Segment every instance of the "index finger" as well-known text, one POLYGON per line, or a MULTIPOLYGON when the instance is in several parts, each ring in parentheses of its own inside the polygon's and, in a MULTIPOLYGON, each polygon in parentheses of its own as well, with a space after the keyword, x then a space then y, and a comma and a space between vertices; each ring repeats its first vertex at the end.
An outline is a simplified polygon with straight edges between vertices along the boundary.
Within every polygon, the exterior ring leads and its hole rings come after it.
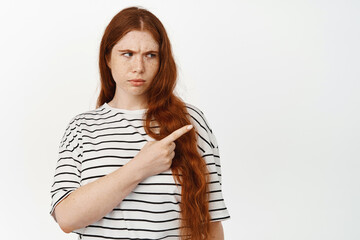
POLYGON ((190 131, 193 127, 192 125, 186 125, 176 130, 166 137, 161 140, 162 142, 169 143, 173 142, 184 134, 190 131))

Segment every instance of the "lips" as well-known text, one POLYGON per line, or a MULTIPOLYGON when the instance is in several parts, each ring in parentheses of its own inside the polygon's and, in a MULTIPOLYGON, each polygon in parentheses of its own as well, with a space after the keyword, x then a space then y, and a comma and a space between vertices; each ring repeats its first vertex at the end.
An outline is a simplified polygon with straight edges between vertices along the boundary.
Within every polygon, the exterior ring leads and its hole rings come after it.
POLYGON ((143 85, 145 82, 145 80, 141 79, 133 79, 128 81, 132 84, 131 85, 136 87, 139 86, 143 85))
POLYGON ((141 79, 133 79, 128 81, 132 82, 145 82, 145 80, 141 79))

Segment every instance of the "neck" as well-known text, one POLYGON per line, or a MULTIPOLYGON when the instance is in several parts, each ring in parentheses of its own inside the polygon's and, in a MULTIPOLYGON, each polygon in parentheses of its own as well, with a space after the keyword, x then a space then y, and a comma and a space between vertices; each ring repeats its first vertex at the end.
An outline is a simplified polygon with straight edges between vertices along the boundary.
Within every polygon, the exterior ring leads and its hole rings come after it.
POLYGON ((112 107, 123 109, 131 110, 146 109, 148 104, 147 105, 147 100, 145 97, 139 96, 131 96, 125 97, 122 95, 124 97, 120 97, 120 95, 116 95, 116 93, 114 97, 108 104, 112 107))

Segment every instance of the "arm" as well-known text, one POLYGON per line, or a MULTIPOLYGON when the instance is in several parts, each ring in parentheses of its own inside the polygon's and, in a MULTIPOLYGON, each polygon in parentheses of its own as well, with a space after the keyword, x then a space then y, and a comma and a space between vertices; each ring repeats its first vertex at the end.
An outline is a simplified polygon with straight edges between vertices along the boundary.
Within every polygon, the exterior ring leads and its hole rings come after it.
POLYGON ((129 163, 111 173, 77 189, 59 203, 54 210, 54 216, 59 225, 64 232, 69 233, 76 229, 84 227, 98 220, 104 216, 119 204, 137 185, 143 179, 137 170, 135 162, 130 161, 129 163))
POLYGON ((224 240, 224 233, 221 221, 216 221, 214 222, 210 222, 210 229, 209 240, 224 240))
POLYGON ((64 232, 69 233, 76 229, 82 228, 99 220, 115 208, 142 180, 150 176, 155 175, 170 168, 175 152, 175 140, 187 132, 191 129, 184 126, 163 139, 158 141, 147 142, 141 150, 135 157, 122 167, 109 174, 78 188, 61 201, 54 210, 54 216, 59 225, 64 232))

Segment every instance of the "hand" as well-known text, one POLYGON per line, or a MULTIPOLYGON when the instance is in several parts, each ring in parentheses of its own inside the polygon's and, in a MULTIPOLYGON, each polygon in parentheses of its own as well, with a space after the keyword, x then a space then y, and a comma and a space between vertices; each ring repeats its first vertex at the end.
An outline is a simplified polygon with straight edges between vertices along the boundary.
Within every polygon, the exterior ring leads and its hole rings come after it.
POLYGON ((176 146, 174 141, 179 138, 184 134, 188 132, 192 129, 193 125, 186 125, 176 130, 166 137, 159 141, 153 141, 147 142, 141 150, 135 157, 131 162, 136 164, 142 176, 142 179, 158 174, 169 169, 172 163, 172 161, 175 155, 174 151, 176 146))

